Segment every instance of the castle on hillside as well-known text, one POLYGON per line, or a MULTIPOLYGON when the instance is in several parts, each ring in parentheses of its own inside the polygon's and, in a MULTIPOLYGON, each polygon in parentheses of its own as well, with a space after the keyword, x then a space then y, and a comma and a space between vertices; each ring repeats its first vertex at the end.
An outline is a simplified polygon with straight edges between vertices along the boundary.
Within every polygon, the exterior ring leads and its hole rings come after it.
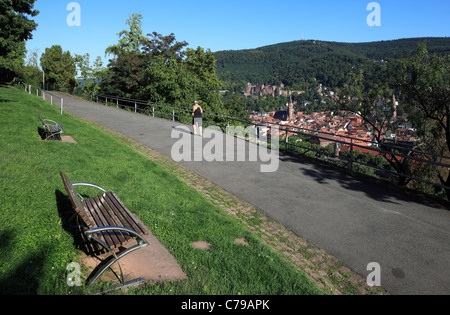
POLYGON ((296 91, 286 90, 284 84, 280 84, 279 86, 273 85, 269 85, 259 84, 253 85, 249 82, 246 86, 245 90, 243 91, 243 95, 246 96, 258 97, 260 96, 271 95, 274 97, 278 97, 286 95, 286 96, 290 96, 294 93, 302 94, 305 91, 296 91))

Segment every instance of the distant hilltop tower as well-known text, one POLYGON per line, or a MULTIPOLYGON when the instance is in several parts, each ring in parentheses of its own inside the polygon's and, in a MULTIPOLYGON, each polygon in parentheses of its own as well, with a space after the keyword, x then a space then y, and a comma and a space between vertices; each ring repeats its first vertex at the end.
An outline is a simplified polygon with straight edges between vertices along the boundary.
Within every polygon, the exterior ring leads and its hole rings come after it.
POLYGON ((396 119, 397 117, 397 108, 399 103, 398 102, 396 99, 395 95, 393 95, 393 103, 394 109, 393 118, 396 119))
POLYGON ((290 97, 289 108, 289 121, 292 122, 294 121, 294 109, 293 104, 292 97, 290 97))

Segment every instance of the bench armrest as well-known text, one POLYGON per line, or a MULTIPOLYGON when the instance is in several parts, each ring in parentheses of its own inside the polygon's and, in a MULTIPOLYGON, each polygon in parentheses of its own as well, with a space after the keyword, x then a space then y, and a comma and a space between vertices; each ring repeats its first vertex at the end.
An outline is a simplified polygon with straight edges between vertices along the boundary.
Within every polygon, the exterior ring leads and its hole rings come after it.
MULTIPOLYGON (((83 186, 92 187, 98 189, 104 193, 106 193, 108 192, 101 187, 93 184, 88 183, 84 183, 80 182, 81 183, 72 183, 72 186, 83 186)), ((83 200, 85 199, 77 192, 76 192, 80 199, 83 200)))
POLYGON ((93 187, 98 189, 105 193, 107 192, 106 190, 99 186, 93 184, 80 182, 81 183, 72 183, 73 186, 84 186, 93 187))
POLYGON ((135 231, 124 227, 114 226, 107 226, 103 227, 95 228, 85 231, 85 235, 89 238, 93 238, 93 234, 99 233, 105 231, 120 231, 130 233, 128 234, 135 236, 139 241, 137 242, 141 245, 148 245, 148 243, 145 239, 145 238, 135 231))
POLYGON ((44 119, 44 122, 48 122, 47 121, 54 123, 56 125, 60 125, 58 123, 52 120, 46 119, 44 119))

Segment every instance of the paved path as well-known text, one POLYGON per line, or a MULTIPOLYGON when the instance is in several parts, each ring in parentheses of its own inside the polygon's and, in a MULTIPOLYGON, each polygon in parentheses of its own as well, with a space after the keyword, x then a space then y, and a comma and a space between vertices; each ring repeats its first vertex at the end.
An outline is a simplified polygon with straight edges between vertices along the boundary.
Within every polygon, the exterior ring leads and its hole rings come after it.
MULTIPOLYGON (((299 236, 335 257, 365 278, 369 275, 368 264, 375 261, 381 266, 381 284, 390 294, 450 294, 450 211, 443 206, 395 191, 387 186, 362 181, 332 169, 304 160, 281 155, 279 169, 273 173, 260 173, 261 162, 179 162, 186 167, 252 205, 299 236)), ((173 145, 181 140, 171 138, 172 131, 182 138, 185 126, 166 120, 145 116, 64 96, 64 110, 88 120, 97 123, 135 140, 170 158, 173 145)), ((186 134, 190 140, 195 137, 186 134)), ((205 145, 209 139, 203 139, 205 145)))

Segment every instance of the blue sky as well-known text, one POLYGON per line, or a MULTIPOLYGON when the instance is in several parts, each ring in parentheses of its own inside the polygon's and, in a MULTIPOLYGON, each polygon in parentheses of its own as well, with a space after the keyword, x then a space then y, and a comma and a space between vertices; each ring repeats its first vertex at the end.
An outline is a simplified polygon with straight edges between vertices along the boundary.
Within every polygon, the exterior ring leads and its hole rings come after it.
POLYGON ((67 6, 72 0, 37 0, 34 7, 41 12, 34 19, 39 25, 33 33, 33 39, 27 42, 28 51, 38 50, 39 56, 48 48, 56 44, 61 45, 64 51, 70 51, 72 55, 89 53, 92 61, 99 55, 106 61, 104 52, 107 47, 118 42, 117 33, 127 28, 126 21, 131 14, 138 13, 143 15, 143 29, 144 35, 155 31, 163 35, 174 33, 178 41, 187 41, 191 48, 203 47, 212 51, 249 49, 284 42, 304 39, 344 42, 366 42, 416 37, 450 37, 450 24, 447 19, 450 8, 450 1, 446 0, 323 0, 319 1, 301 0, 257 0, 230 0, 226 1, 208 0, 80 0, 76 1, 80 6, 80 26, 68 26, 67 19, 69 13, 67 6), (380 6, 381 26, 369 26, 366 21, 369 14, 367 7, 370 2, 377 2, 380 6))

